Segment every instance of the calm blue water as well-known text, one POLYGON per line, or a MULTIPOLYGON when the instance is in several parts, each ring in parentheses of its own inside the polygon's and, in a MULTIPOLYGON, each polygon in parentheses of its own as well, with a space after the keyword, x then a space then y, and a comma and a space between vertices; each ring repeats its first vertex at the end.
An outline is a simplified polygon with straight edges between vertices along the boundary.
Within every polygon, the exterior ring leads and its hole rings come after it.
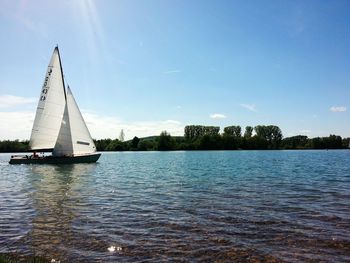
POLYGON ((104 153, 97 164, 56 165, 7 165, 10 154, 0 154, 0 253, 16 252, 21 255, 40 255, 63 262, 102 262, 209 261, 280 261, 295 262, 299 261, 350 262, 350 151, 339 151, 225 151, 181 152, 142 152, 104 153), (113 246, 115 251, 109 251, 113 246))

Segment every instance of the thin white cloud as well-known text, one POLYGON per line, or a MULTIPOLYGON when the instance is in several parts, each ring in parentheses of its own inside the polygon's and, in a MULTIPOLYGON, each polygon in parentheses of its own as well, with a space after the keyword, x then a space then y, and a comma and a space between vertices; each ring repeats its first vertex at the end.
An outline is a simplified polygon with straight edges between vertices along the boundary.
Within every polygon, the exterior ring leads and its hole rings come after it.
POLYGON ((254 104, 240 104, 240 106, 248 110, 255 112, 257 112, 256 105, 254 104))
POLYGON ((153 121, 135 121, 127 122, 122 120, 117 117, 113 116, 105 116, 89 111, 82 110, 84 111, 82 113, 93 138, 118 138, 120 130, 123 129, 125 134, 125 140, 131 139, 135 136, 140 137, 144 137, 158 135, 165 130, 173 136, 183 135, 184 130, 184 126, 179 121, 175 120, 153 121))
POLYGON ((165 124, 169 124, 180 125, 181 123, 181 122, 174 120, 168 120, 164 121, 165 124))
POLYGON ((0 140, 10 139, 8 140, 21 139, 19 140, 29 139, 34 119, 35 113, 31 111, 22 111, 18 112, 0 112, 0 121, 1 125, 0 134, 0 140))
POLYGON ((8 108, 26 104, 31 104, 37 102, 37 98, 28 97, 24 97, 9 95, 0 95, 0 108, 8 108))
POLYGON ((330 109, 330 111, 335 112, 344 112, 348 109, 346 107, 342 106, 332 106, 330 109))
POLYGON ((213 119, 225 119, 226 117, 224 114, 216 113, 213 114, 212 113, 209 117, 213 119))
POLYGON ((170 74, 179 73, 182 71, 178 70, 167 70, 169 71, 164 71, 163 74, 170 74))
POLYGON ((309 134, 312 132, 310 130, 304 129, 305 130, 300 130, 299 133, 304 134, 309 134))
MULTIPOLYGON (((110 138, 114 139, 118 137, 121 129, 124 130, 126 140, 131 139, 135 136, 140 137, 144 137, 158 135, 165 130, 173 136, 179 136, 184 134, 184 125, 179 121, 175 120, 153 121, 129 121, 131 122, 123 121, 115 116, 107 116, 88 110, 81 110, 92 137, 97 139, 110 138)), ((22 140, 29 139, 35 115, 35 111, 7 112, 0 112, 0 121, 1 125, 0 134, 0 140, 10 139, 11 140, 18 139, 22 140)))

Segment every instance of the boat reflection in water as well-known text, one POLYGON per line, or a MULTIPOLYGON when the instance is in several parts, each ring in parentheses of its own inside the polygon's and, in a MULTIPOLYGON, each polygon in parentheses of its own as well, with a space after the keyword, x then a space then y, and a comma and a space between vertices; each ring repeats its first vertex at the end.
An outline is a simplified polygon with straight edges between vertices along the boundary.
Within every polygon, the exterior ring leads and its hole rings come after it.
POLYGON ((32 166, 32 173, 29 180, 33 188, 32 196, 33 208, 35 215, 32 221, 32 227, 23 240, 31 250, 31 254, 52 258, 57 260, 70 261, 75 261, 84 260, 84 256, 91 255, 91 251, 106 252, 109 244, 98 236, 94 237, 93 233, 93 229, 89 229, 89 222, 96 220, 97 216, 88 216, 88 203, 89 195, 95 195, 90 191, 91 181, 96 179, 91 176, 96 168, 96 164, 73 164, 60 166, 50 165, 41 166, 41 165, 32 166))

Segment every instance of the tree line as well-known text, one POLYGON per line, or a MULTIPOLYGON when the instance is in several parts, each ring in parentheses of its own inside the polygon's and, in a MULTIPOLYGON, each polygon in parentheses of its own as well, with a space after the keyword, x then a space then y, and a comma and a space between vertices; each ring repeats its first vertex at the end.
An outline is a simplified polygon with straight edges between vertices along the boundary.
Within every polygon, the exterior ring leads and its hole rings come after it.
POLYGON ((132 140, 124 142, 117 139, 113 140, 109 139, 95 140, 96 146, 99 151, 143 151, 158 150, 162 151, 167 150, 236 150, 240 149, 245 150, 266 150, 289 149, 344 149, 348 148, 350 139, 335 135, 331 135, 327 137, 308 138, 308 136, 300 135, 284 138, 281 130, 278 126, 272 125, 258 125, 254 127, 249 126, 245 127, 244 133, 242 135, 242 128, 237 125, 228 126, 223 129, 223 133, 220 133, 220 127, 215 126, 189 125, 184 128, 184 136, 171 136, 168 132, 164 131, 158 136, 143 138, 134 137, 132 140))
MULTIPOLYGON (((245 127, 244 133, 242 135, 242 128, 237 125, 228 126, 223 129, 223 133, 220 133, 220 127, 215 126, 189 125, 184 128, 184 136, 171 136, 167 131, 163 131, 159 136, 154 136, 143 138, 134 137, 132 140, 124 141, 124 133, 117 139, 106 139, 94 140, 98 151, 146 151, 157 150, 161 151, 170 150, 235 150, 239 149, 248 150, 264 150, 287 149, 343 149, 348 148, 350 138, 342 138, 341 136, 333 135, 326 137, 309 138, 303 135, 300 135, 284 138, 281 130, 278 126, 272 125, 258 125, 254 127, 249 126, 245 127)), ((23 152, 28 151, 29 141, 12 141, 6 140, 0 142, 0 152, 23 152)))
POLYGON ((223 129, 223 133, 220 133, 220 127, 215 126, 189 125, 184 128, 184 136, 171 136, 168 132, 164 131, 158 136, 143 138, 134 137, 132 140, 124 142, 117 139, 113 140, 109 139, 99 140, 95 141, 98 151, 149 151, 196 150, 271 150, 296 149, 344 149, 348 148, 350 139, 335 135, 331 135, 327 137, 308 138, 308 136, 300 135, 284 138, 281 130, 278 126, 272 125, 258 125, 254 127, 249 126, 245 127, 244 133, 242 135, 242 128, 237 125, 228 126, 223 129))
POLYGON ((24 152, 28 151, 29 145, 29 141, 27 140, 22 141, 16 140, 10 141, 12 140, 2 140, 4 141, 0 141, 0 152, 24 152))

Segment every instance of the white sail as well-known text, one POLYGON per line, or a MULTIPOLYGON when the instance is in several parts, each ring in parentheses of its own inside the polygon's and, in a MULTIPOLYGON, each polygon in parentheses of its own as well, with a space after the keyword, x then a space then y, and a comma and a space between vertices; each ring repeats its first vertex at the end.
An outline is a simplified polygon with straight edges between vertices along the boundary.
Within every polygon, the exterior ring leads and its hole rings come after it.
POLYGON ((53 151, 53 156, 66 156, 73 155, 73 146, 72 142, 71 129, 69 115, 67 104, 66 103, 59 133, 53 151))
POLYGON ((72 156, 88 154, 96 152, 96 148, 83 118, 75 100, 71 91, 68 86, 67 91, 66 101, 67 103, 64 115, 62 121, 61 128, 57 140, 53 153, 54 156, 67 156, 72 155, 72 156))
POLYGON ((29 145, 32 150, 37 150, 52 149, 55 145, 61 124, 65 105, 65 96, 64 83, 58 47, 56 47, 51 58, 41 92, 37 109, 32 131, 29 145))

